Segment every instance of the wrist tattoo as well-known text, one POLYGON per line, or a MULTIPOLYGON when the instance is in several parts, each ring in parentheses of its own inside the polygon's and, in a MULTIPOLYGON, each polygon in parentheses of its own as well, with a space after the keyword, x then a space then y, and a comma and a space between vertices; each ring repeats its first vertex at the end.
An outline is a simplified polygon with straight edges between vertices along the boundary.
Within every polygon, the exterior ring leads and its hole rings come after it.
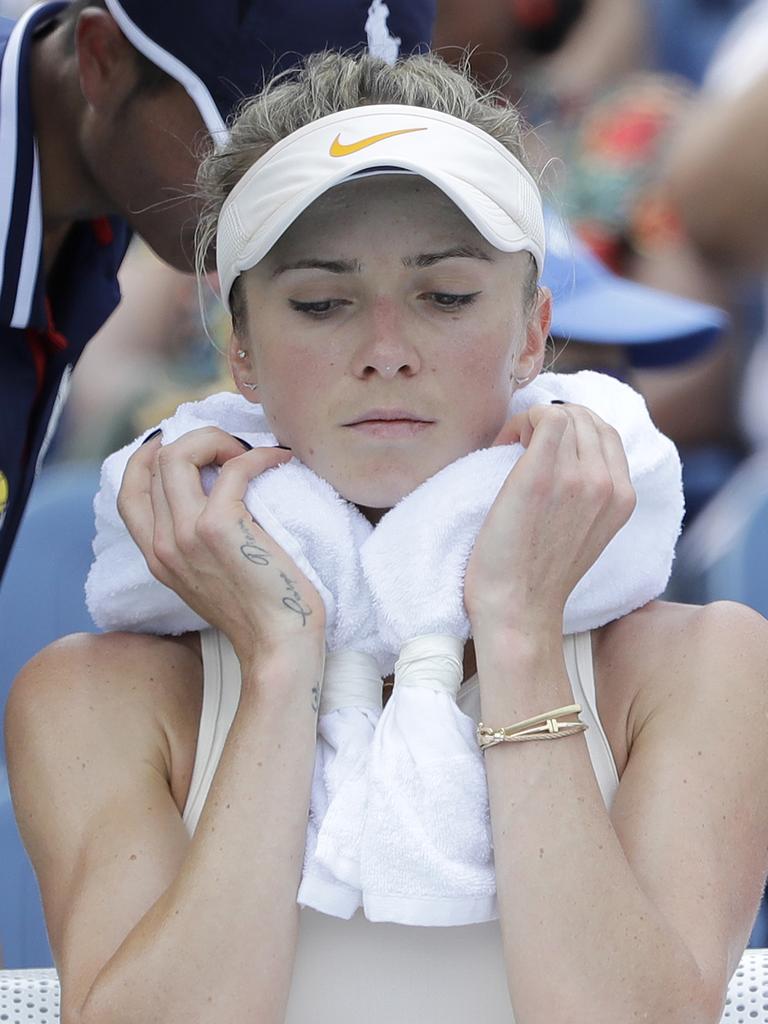
POLYGON ((267 567, 270 563, 270 553, 258 544, 244 520, 240 520, 239 525, 242 533, 246 539, 246 543, 240 546, 240 550, 244 557, 253 564, 267 567))
MULTIPOLYGON (((239 525, 246 542, 239 547, 243 556, 253 564, 265 567, 270 566, 272 556, 270 552, 259 545, 244 519, 240 520, 239 525)), ((307 619, 312 613, 312 609, 304 603, 294 581, 289 578, 285 572, 280 571, 279 575, 284 582, 288 592, 282 599, 282 605, 302 618, 302 626, 306 625, 307 619)))
POLYGON ((312 614, 311 608, 305 607, 294 582, 281 570, 280 575, 285 583, 288 590, 288 595, 283 597, 282 602, 286 608, 302 617, 302 626, 306 625, 307 618, 312 614))

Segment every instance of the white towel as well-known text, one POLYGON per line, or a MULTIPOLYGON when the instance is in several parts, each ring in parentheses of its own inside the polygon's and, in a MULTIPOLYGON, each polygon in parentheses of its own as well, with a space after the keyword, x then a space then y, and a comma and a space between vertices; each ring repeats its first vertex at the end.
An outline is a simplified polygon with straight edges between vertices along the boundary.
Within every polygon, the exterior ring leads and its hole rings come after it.
MULTIPOLYGON (((345 788, 345 805, 356 808, 352 822, 361 820, 359 789, 375 723, 381 710, 381 675, 390 672, 395 657, 380 653, 372 604, 359 562, 359 548, 373 529, 355 506, 341 499, 330 485, 294 459, 264 473, 249 484, 244 501, 252 516, 284 549, 321 594, 327 613, 326 637, 328 652, 322 687, 315 762, 300 901, 328 913, 350 916, 361 900, 359 889, 343 885, 320 864, 315 855, 319 827, 339 787, 345 788)), ((175 593, 152 577, 116 512, 116 498, 128 459, 142 439, 107 458, 102 471, 102 485, 96 499, 97 533, 94 549, 96 556, 86 586, 88 605, 97 624, 105 628, 140 629, 176 633, 208 627, 175 593)), ((221 426, 257 447, 275 445, 261 410, 238 396, 226 393, 183 406, 161 424, 163 444, 168 444, 192 430, 207 426, 221 426)), ((201 475, 204 489, 209 493, 218 470, 206 467, 201 475)), ((346 838, 343 826, 334 829, 334 842, 346 838)))
POLYGON ((374 732, 381 713, 382 681, 378 665, 372 656, 348 649, 327 655, 318 723, 318 733, 303 872, 297 898, 300 904, 334 916, 349 918, 362 903, 360 887, 360 849, 366 813, 368 759, 374 732), (329 825, 328 837, 322 831, 329 825))
MULTIPOLYGON (((373 529, 355 506, 339 497, 332 487, 295 459, 262 473, 249 484, 243 501, 254 519, 281 545, 321 594, 326 608, 328 646, 331 651, 352 647, 377 656, 380 646, 375 634, 376 624, 359 566, 358 549, 373 529)), ((96 535, 94 541, 94 560, 86 582, 86 601, 95 623, 103 629, 136 630, 173 635, 209 626, 175 594, 152 576, 117 512, 117 497, 127 462, 146 435, 142 437, 107 458, 102 468, 100 489, 95 499, 96 535)), ((162 444, 169 444, 190 431, 215 425, 249 442, 254 447, 276 445, 261 409, 237 395, 225 393, 180 406, 174 415, 161 422, 162 444)), ((210 491, 218 471, 209 467, 202 471, 203 489, 210 491)), ((382 664, 382 671, 388 672, 395 658, 389 657, 382 664)))
MULTIPOLYGON (((187 606, 176 594, 153 577, 117 511, 117 498, 128 460, 148 435, 148 431, 133 442, 108 457, 102 465, 100 487, 94 502, 95 519, 94 558, 86 583, 86 603, 95 624, 104 630, 128 630, 170 635, 207 628, 208 624, 187 606)), ((234 394, 222 393, 198 402, 184 404, 160 424, 164 445, 192 430, 209 426, 218 426, 258 447, 276 445, 261 408, 234 394)))
MULTIPOLYGON (((370 918, 414 924, 453 924, 490 919, 496 912, 484 771, 472 724, 454 703, 461 677, 461 652, 470 628, 463 602, 464 572, 476 535, 506 476, 524 450, 518 445, 475 452, 444 469, 403 499, 372 531, 355 509, 346 521, 338 509, 350 508, 325 482, 311 483, 296 461, 261 475, 250 487, 245 501, 255 518, 289 553, 324 597, 329 621, 328 647, 340 656, 329 660, 329 675, 342 681, 331 685, 317 725, 319 734, 301 901, 346 918, 361 901, 370 918), (374 693, 376 669, 384 673, 402 647, 393 695, 382 716, 374 693), (348 649, 367 657, 357 663, 358 685, 349 674, 348 649), (342 535, 354 537, 351 559, 335 549, 342 535), (325 506, 333 510, 336 530, 325 527, 325 506), (297 503, 295 487, 304 488, 304 499, 297 503), (267 484, 281 475, 285 487, 267 484)), ((612 379, 587 371, 566 377, 546 373, 514 397, 510 412, 558 399, 587 406, 616 428, 623 440, 638 501, 632 517, 573 591, 565 609, 564 632, 588 630, 627 613, 664 591, 683 513, 679 460, 672 444, 653 427, 640 395, 612 379)), ((177 633, 204 625, 173 595, 150 578, 146 565, 120 523, 114 504, 123 468, 136 444, 107 460, 97 510, 96 560, 88 582, 89 606, 97 623, 110 627, 177 633)), ((195 427, 213 423, 253 444, 274 443, 259 408, 228 394, 185 407, 163 425, 164 443, 195 427)))
MULTIPOLYGON (((452 647, 461 652, 471 629, 463 600, 463 582, 469 556, 490 507, 524 448, 514 445, 476 451, 441 470, 405 497, 385 515, 361 548, 362 563, 378 616, 378 634, 383 646, 402 653, 396 667, 394 691, 378 725, 370 756, 368 796, 362 846, 361 883, 363 905, 369 919, 433 925, 477 923, 495 917, 495 884, 482 756, 474 739, 474 725, 454 702, 461 679, 445 667, 452 647), (444 805, 449 792, 451 815, 444 805)), ((513 412, 557 397, 592 408, 621 433, 638 502, 634 513, 571 593, 564 612, 564 634, 595 628, 656 598, 668 581, 683 511, 680 464, 673 444, 652 425, 642 399, 626 385, 588 371, 564 379, 548 374, 516 396, 513 412)), ((346 820, 356 811, 351 807, 323 824, 324 841, 331 843, 334 820, 346 820)))
MULTIPOLYGON (((377 608, 379 638, 386 647, 398 651, 405 641, 420 633, 445 633, 466 639, 470 631, 463 600, 463 581, 468 559, 480 528, 505 479, 525 450, 518 444, 475 451, 442 469, 404 498, 384 516, 362 547, 362 560, 377 608)), ((617 429, 625 449, 637 505, 631 517, 576 586, 565 606, 563 633, 573 633, 595 628, 639 608, 664 590, 670 574, 683 514, 681 466, 674 444, 654 427, 642 397, 620 381, 588 370, 568 376, 545 374, 513 397, 511 413, 558 398, 588 407, 617 429)))
POLYGON ((377 726, 370 757, 367 800, 361 849, 361 887, 364 912, 370 920, 434 926, 471 924, 497 917, 487 786, 483 758, 476 740, 474 722, 458 709, 455 698, 463 677, 463 641, 453 636, 425 635, 406 642, 396 665, 394 690, 377 726))

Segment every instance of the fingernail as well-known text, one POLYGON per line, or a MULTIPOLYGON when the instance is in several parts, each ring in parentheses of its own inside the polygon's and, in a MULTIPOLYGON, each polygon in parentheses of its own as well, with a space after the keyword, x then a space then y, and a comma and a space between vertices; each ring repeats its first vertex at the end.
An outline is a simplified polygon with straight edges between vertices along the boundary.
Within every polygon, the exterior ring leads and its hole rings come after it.
POLYGON ((236 435, 232 435, 234 439, 241 443, 247 451, 253 450, 253 446, 249 443, 243 439, 236 435))
POLYGON ((159 427, 149 433, 141 443, 143 445, 148 443, 161 434, 161 428, 159 427))
POLYGON ((291 447, 280 445, 281 444, 277 444, 273 446, 273 447, 286 451, 292 451, 291 447))
POLYGON ((563 400, 559 400, 555 399, 556 400, 551 400, 551 404, 555 404, 562 405, 566 404, 563 400))

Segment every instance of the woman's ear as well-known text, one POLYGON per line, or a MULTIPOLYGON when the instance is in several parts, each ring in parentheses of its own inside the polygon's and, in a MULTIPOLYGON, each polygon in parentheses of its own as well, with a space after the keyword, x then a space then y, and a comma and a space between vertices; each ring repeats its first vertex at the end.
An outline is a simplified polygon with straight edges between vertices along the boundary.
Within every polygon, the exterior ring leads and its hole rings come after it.
POLYGON ((229 352, 229 363, 231 372, 238 391, 251 402, 258 402, 257 394, 258 384, 254 377, 252 360, 243 340, 233 331, 230 339, 229 352))
POLYGON ((525 329, 525 343, 514 359, 512 381, 516 387, 521 387, 533 380, 541 371, 544 361, 551 322, 552 308, 552 298, 550 289, 538 286, 532 308, 529 314, 525 329))

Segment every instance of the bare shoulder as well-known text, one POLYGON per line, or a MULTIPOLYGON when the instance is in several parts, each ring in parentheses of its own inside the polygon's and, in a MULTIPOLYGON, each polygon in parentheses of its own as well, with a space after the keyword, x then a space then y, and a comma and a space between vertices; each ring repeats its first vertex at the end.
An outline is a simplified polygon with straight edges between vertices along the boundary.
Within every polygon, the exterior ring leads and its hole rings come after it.
POLYGON ((122 749, 141 750, 174 790, 183 785, 185 761, 193 758, 202 697, 202 684, 198 637, 192 636, 174 638, 124 633, 74 634, 49 645, 25 666, 13 684, 6 707, 6 740, 10 769, 25 751, 41 747, 66 758, 68 750, 86 772, 90 752, 110 750, 116 755, 122 749))
POLYGON ((768 622, 756 612, 735 603, 721 602, 699 607, 656 602, 599 631, 597 665, 604 693, 624 692, 627 757, 610 813, 619 841, 655 904, 687 942, 702 970, 723 989, 745 946, 765 880, 768 843, 768 746, 764 740, 768 709, 768 622))
POLYGON ((756 710, 764 706, 768 692, 768 620, 748 607, 734 602, 721 601, 702 606, 653 601, 644 607, 601 629, 595 639, 596 664, 604 693, 611 689, 620 692, 627 711, 627 733, 630 738, 637 735, 643 724, 663 704, 691 700, 723 709, 737 700, 756 710))
POLYGON ((76 993, 98 960, 103 942, 117 944, 143 901, 156 898, 175 875, 188 839, 180 816, 194 756, 201 691, 201 667, 194 641, 115 633, 102 635, 79 634, 51 644, 27 664, 15 681, 7 704, 5 728, 10 785, 19 828, 38 877, 52 949, 70 990, 76 993), (70 984, 70 963, 91 965, 70 984), (110 912, 103 911, 103 893, 110 892, 110 912))

